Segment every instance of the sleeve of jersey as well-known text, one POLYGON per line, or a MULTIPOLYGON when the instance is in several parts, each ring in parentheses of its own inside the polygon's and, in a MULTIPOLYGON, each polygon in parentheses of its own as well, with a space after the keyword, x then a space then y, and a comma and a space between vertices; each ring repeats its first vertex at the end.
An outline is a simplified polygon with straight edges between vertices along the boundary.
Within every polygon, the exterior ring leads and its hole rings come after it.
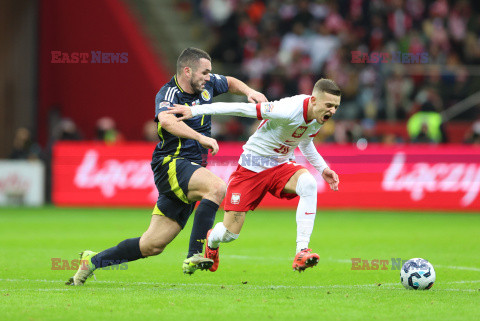
POLYGON ((253 118, 257 118, 257 109, 255 104, 251 103, 211 103, 213 104, 198 105, 191 108, 192 114, 193 116, 202 115, 229 115, 246 117, 253 118))
POLYGON ((167 111, 169 107, 173 107, 173 104, 176 103, 176 98, 174 90, 171 88, 165 88, 160 91, 157 95, 155 101, 155 118, 157 118, 158 114, 163 111, 167 111))
POLYGON ((256 104, 257 119, 262 120, 264 119, 269 120, 273 120, 280 121, 292 119, 294 116, 295 110, 288 102, 286 98, 281 100, 272 102, 265 102, 256 104))
POLYGON ((216 74, 210 74, 211 80, 213 84, 213 96, 215 96, 228 92, 229 87, 228 86, 228 82, 225 76, 216 74))
POLYGON ((318 172, 323 173, 323 172, 328 166, 324 159, 323 158, 318 152, 312 140, 307 141, 299 143, 299 148, 302 153, 306 158, 311 165, 315 167, 315 168, 318 172))

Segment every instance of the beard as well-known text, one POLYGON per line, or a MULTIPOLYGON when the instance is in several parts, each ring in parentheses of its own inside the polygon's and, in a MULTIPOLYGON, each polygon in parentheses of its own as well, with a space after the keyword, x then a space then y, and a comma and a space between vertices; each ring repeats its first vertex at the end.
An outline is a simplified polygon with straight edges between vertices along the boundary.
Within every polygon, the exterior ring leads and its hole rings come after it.
POLYGON ((195 81, 191 80, 190 83, 192 89, 194 90, 195 94, 199 94, 203 92, 204 88, 203 90, 202 87, 198 82, 193 82, 195 81))

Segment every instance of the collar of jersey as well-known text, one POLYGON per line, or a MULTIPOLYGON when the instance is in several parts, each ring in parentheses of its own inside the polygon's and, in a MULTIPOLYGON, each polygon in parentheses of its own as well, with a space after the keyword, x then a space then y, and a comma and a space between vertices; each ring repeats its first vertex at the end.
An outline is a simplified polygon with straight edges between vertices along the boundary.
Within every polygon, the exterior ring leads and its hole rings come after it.
POLYGON ((303 106, 303 115, 305 123, 309 123, 314 120, 312 119, 313 120, 309 120, 307 119, 308 107, 308 103, 311 97, 307 97, 309 98, 304 99, 303 106))
POLYGON ((177 80, 177 78, 175 74, 174 77, 175 83, 179 90, 183 93, 184 93, 184 91, 179 84, 177 80))

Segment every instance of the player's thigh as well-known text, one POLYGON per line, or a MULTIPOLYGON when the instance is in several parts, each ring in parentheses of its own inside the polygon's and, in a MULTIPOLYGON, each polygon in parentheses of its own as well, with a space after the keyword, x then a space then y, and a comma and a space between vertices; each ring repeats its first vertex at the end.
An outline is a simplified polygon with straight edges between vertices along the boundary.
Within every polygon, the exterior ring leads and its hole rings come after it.
POLYGON ((302 174, 307 173, 309 174, 309 171, 307 169, 303 168, 295 172, 295 174, 291 176, 289 180, 287 182, 282 192, 285 193, 292 194, 296 194, 296 189, 297 183, 299 178, 302 174))
POLYGON ((163 248, 167 245, 178 235, 182 228, 179 223, 171 218, 161 215, 152 215, 151 221, 149 226, 146 232, 142 236, 140 240, 140 248, 143 253, 148 252, 155 248, 163 250, 163 248))
POLYGON ((222 200, 224 196, 226 188, 225 182, 206 168, 201 167, 194 172, 189 181, 188 186, 188 191, 187 198, 191 201, 198 201, 202 199, 205 195, 210 194, 215 194, 216 198, 222 200))
POLYGON ((247 212, 227 211, 226 211, 224 215, 223 223, 227 230, 233 233, 238 234, 239 234, 243 225, 245 219, 246 213, 247 212))

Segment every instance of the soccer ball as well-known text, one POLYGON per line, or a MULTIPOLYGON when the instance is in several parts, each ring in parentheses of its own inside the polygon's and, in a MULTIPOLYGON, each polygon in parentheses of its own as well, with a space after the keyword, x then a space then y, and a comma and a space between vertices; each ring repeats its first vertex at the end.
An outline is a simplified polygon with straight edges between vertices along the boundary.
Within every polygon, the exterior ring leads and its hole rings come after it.
POLYGON ((401 270, 400 275, 400 280, 403 286, 407 289, 412 290, 426 290, 430 289, 433 285, 435 281, 436 277, 435 271, 432 265, 427 260, 420 258, 413 258, 404 263, 401 270))

